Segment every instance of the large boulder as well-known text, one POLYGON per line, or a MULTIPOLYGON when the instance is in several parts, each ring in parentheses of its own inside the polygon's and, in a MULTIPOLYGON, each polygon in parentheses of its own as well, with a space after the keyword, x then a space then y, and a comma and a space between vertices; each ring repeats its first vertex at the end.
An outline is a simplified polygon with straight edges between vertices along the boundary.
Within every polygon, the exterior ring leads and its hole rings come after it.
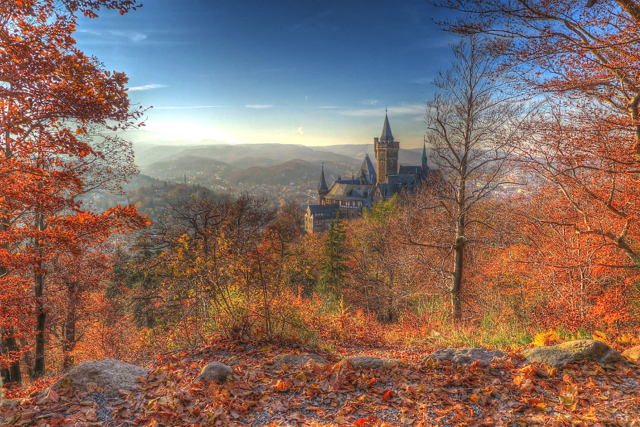
POLYGON ((357 357, 346 358, 343 362, 348 361, 352 365, 354 369, 358 370, 363 369, 391 369, 399 365, 400 361, 396 359, 392 359, 382 358, 370 356, 355 356, 357 357))
POLYGON ((323 365, 328 364, 328 361, 322 357, 316 354, 310 354, 309 353, 296 355, 297 354, 282 354, 278 355, 272 359, 272 364, 267 366, 268 369, 273 370, 281 370, 284 364, 288 367, 299 367, 307 364, 308 363, 323 365))
POLYGON ((233 370, 228 366, 222 363, 214 361, 205 366, 201 371, 199 375, 195 378, 194 382, 198 382, 203 381, 209 382, 213 381, 220 382, 224 382, 233 375, 233 370))
POLYGON ((494 358, 504 358, 505 354, 497 350, 489 350, 485 348, 463 348, 461 349, 440 349, 427 356, 425 360, 432 359, 435 361, 440 362, 447 360, 451 361, 454 364, 465 365, 469 365, 477 360, 481 365, 488 366, 494 358))
POLYGON ((553 346, 541 347, 533 347, 522 350, 522 355, 526 357, 528 363, 535 362, 547 364, 554 367, 559 367, 565 364, 581 361, 592 361, 601 364, 626 363, 625 358, 617 351, 613 349, 603 342, 595 340, 575 340, 553 346))
POLYGON ((117 396, 120 389, 128 389, 132 388, 138 377, 144 377, 148 375, 147 369, 120 361, 111 359, 99 361, 84 362, 66 374, 50 387, 54 390, 58 390, 62 387, 71 387, 76 390, 92 392, 98 391, 103 393, 108 396, 117 396))
POLYGON ((636 346, 626 350, 621 354, 627 359, 636 362, 638 362, 640 358, 640 346, 636 346))

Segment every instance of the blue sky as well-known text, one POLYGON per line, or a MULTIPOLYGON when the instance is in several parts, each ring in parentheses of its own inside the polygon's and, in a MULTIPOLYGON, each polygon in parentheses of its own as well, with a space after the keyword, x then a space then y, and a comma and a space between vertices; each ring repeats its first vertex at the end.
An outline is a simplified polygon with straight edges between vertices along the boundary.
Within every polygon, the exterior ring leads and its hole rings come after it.
POLYGON ((130 78, 130 97, 135 104, 155 107, 148 112, 145 130, 190 139, 217 139, 237 143, 274 142, 314 145, 369 143, 381 132, 386 105, 394 135, 406 149, 421 146, 424 133, 425 101, 434 94, 431 82, 439 70, 447 67, 450 59, 449 47, 456 39, 440 30, 431 18, 440 18, 444 12, 419 0, 386 1, 280 0, 269 2, 254 0, 148 0, 140 10, 121 16, 116 12, 103 11, 97 20, 81 19, 76 36, 79 47, 88 54, 96 55, 108 70, 124 71, 130 78))

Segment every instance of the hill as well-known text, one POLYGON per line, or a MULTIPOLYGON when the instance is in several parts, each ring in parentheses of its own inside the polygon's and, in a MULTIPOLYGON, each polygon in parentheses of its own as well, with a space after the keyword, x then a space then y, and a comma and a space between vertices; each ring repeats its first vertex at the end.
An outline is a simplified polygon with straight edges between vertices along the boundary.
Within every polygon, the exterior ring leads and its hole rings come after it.
MULTIPOLYGON (((322 162, 309 162, 298 159, 294 159, 286 162, 270 166, 254 166, 235 173, 227 177, 227 182, 231 184, 257 185, 261 184, 276 185, 289 185, 293 183, 296 185, 312 185, 317 184, 322 166, 322 162)), ((328 180, 336 179, 338 175, 350 170, 350 165, 332 162, 324 162, 325 174, 328 180)))
POLYGON ((362 161, 352 157, 328 151, 320 151, 313 148, 300 145, 265 143, 263 144, 215 145, 169 146, 158 146, 147 149, 136 154, 136 162, 140 167, 145 168, 154 163, 169 160, 175 157, 189 156, 212 159, 230 164, 238 162, 248 157, 258 159, 269 159, 280 162, 298 159, 306 161, 331 161, 349 164, 355 164, 362 161))
POLYGON ((185 155, 172 159, 151 164, 142 170, 145 174, 159 179, 177 181, 182 181, 186 174, 188 182, 197 182, 203 184, 212 183, 217 180, 223 180, 230 175, 238 171, 238 168, 229 164, 209 158, 198 157, 189 155, 185 155))

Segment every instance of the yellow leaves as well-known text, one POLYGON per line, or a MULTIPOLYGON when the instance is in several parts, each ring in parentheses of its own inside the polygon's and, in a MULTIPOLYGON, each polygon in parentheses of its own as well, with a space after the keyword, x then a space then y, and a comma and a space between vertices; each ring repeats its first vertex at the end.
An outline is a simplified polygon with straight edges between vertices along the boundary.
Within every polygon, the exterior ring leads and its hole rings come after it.
POLYGON ((495 387, 492 385, 489 386, 482 390, 482 393, 486 395, 487 396, 491 396, 495 391, 495 387))
POLYGON ((597 340, 607 344, 609 344, 609 341, 607 335, 603 332, 599 331, 595 331, 592 335, 593 340, 597 340))
POLYGON ((558 344, 564 342, 557 332, 553 330, 547 332, 536 334, 532 342, 536 346, 546 346, 558 344))
POLYGON ((68 377, 63 379, 61 385, 63 388, 67 388, 70 387, 71 383, 70 379, 68 377))
POLYGON ((303 371, 302 373, 301 371, 298 375, 296 375, 295 379, 304 383, 308 382, 307 381, 307 378, 303 371))
POLYGON ((617 342, 621 344, 626 345, 635 342, 635 340, 636 340, 634 336, 630 334, 623 334, 617 338, 617 342))
POLYGON ((562 395, 560 395, 559 398, 560 403, 566 406, 570 406, 574 404, 574 400, 569 397, 562 395))
POLYGON ((469 399, 472 403, 477 404, 480 400, 480 396, 474 393, 474 394, 469 395, 469 399))

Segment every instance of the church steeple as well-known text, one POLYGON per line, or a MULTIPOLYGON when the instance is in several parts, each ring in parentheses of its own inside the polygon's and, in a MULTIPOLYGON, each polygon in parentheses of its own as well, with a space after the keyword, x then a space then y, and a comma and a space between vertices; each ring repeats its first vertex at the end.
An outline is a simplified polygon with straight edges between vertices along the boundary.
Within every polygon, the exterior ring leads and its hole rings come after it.
POLYGON ((329 191, 329 190, 326 183, 324 171, 324 167, 322 164, 322 169, 320 181, 318 187, 318 203, 320 204, 324 204, 323 201, 324 201, 324 197, 329 191))

